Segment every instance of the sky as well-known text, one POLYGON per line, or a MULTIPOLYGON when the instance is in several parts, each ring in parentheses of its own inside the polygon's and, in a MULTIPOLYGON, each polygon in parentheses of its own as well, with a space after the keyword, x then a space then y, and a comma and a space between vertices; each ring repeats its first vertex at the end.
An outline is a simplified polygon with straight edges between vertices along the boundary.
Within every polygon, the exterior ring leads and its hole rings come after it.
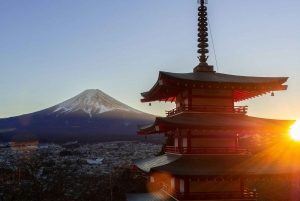
MULTIPOLYGON (((139 110, 152 114, 164 116, 166 110, 174 108, 175 104, 154 102, 151 107, 146 103, 140 103, 141 93, 149 90, 157 80, 159 71, 183 73, 191 72, 198 63, 197 55, 197 0, 91 0, 87 1, 77 0, 29 0, 25 1, 13 0, 0 0, 0 118, 16 116, 41 110, 55 105, 73 97, 87 89, 99 89, 116 99, 139 110)), ((208 15, 211 31, 209 35, 210 50, 208 63, 221 73, 250 76, 260 76, 289 77, 287 91, 276 92, 274 97, 267 95, 237 103, 237 105, 249 105, 248 115, 260 117, 282 119, 300 119, 300 0, 208 0, 208 15), (211 35, 214 43, 213 50, 211 35)))

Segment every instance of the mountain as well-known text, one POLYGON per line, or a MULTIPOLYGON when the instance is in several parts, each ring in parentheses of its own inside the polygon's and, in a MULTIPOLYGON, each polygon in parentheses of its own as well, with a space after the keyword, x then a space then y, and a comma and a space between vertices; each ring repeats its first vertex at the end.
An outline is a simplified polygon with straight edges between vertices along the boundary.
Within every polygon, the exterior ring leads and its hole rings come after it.
POLYGON ((58 115, 61 114, 65 114, 77 112, 81 112, 86 113, 91 117, 95 116, 95 115, 115 110, 121 110, 129 112, 137 113, 141 114, 142 112, 139 111, 124 104, 109 96, 101 91, 97 89, 94 89, 90 90, 86 90, 78 95, 56 106, 55 105, 56 109, 52 112, 58 115))
MULTIPOLYGON (((71 141, 76 140, 88 142, 98 140, 102 141, 117 140, 141 140, 144 136, 136 136, 137 125, 150 123, 154 121, 155 116, 150 114, 139 111, 111 97, 100 90, 96 89, 89 90, 86 90, 78 95, 68 100, 49 108, 36 112, 19 116, 1 119, 0 120, 0 141, 36 140, 55 141, 71 141)), ((161 141, 162 135, 153 135, 152 139, 161 141)))

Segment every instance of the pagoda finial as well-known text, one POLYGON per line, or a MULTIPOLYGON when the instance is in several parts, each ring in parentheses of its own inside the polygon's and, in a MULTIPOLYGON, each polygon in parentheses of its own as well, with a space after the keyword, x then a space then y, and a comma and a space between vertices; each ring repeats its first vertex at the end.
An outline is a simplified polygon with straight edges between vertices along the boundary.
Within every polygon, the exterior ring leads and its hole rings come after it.
POLYGON ((194 68, 194 72, 203 71, 213 71, 213 66, 209 66, 207 63, 208 56, 205 55, 210 51, 206 48, 208 48, 208 35, 207 30, 208 32, 207 24, 208 26, 207 19, 207 8, 205 5, 206 1, 204 0, 198 0, 198 3, 200 3, 200 5, 198 8, 198 48, 199 48, 197 52, 201 55, 197 57, 199 60, 199 65, 194 68))
POLYGON ((208 26, 207 19, 207 8, 204 3, 204 0, 201 0, 201 4, 198 8, 198 43, 199 41, 198 48, 199 48, 197 52, 201 55, 198 58, 200 62, 200 64, 208 65, 207 62, 207 58, 205 54, 209 52, 208 48, 207 50, 208 44, 208 35, 207 30, 208 32, 207 24, 208 26))

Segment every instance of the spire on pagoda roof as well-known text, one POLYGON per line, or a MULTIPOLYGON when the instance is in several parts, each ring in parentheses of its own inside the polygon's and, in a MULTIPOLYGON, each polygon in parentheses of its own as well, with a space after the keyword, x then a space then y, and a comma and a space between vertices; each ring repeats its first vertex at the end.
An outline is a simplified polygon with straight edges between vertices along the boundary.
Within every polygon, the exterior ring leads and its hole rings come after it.
POLYGON ((213 66, 207 64, 207 60, 209 56, 206 56, 206 54, 210 51, 206 48, 208 48, 208 35, 207 30, 208 32, 207 24, 208 26, 207 11, 207 7, 205 6, 205 2, 204 0, 200 0, 200 5, 198 8, 198 48, 199 48, 197 52, 201 55, 199 56, 198 57, 200 64, 194 68, 194 72, 200 72, 204 71, 209 72, 216 72, 213 70, 213 66))

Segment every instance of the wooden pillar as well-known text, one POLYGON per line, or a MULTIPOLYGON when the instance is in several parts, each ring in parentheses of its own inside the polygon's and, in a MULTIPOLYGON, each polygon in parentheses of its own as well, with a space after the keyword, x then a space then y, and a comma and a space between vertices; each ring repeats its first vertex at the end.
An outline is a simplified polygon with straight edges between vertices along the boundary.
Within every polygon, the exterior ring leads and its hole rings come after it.
POLYGON ((178 149, 180 153, 182 150, 182 140, 183 142, 182 137, 182 131, 183 130, 179 129, 179 133, 178 142, 178 149))
POLYGON ((242 197, 244 197, 244 179, 240 179, 240 189, 242 197))
POLYGON ((180 181, 179 183, 180 179, 175 177, 175 190, 176 192, 180 192, 180 181))
POLYGON ((234 110, 234 90, 232 90, 231 98, 232 102, 232 106, 234 110))
POLYGON ((192 106, 192 89, 188 89, 188 109, 191 110, 192 106))
POLYGON ((184 179, 180 178, 179 181, 179 192, 184 194, 185 192, 185 183, 184 179))
POLYGON ((187 134, 187 152, 190 153, 191 151, 191 131, 192 130, 188 129, 187 134))
POLYGON ((187 199, 189 198, 190 187, 189 186, 189 179, 184 179, 184 198, 187 199))
POLYGON ((291 191, 290 196, 291 200, 300 200, 300 175, 299 173, 295 173, 292 175, 291 182, 291 191))
POLYGON ((235 147, 237 151, 238 149, 238 134, 236 134, 235 141, 235 147))

